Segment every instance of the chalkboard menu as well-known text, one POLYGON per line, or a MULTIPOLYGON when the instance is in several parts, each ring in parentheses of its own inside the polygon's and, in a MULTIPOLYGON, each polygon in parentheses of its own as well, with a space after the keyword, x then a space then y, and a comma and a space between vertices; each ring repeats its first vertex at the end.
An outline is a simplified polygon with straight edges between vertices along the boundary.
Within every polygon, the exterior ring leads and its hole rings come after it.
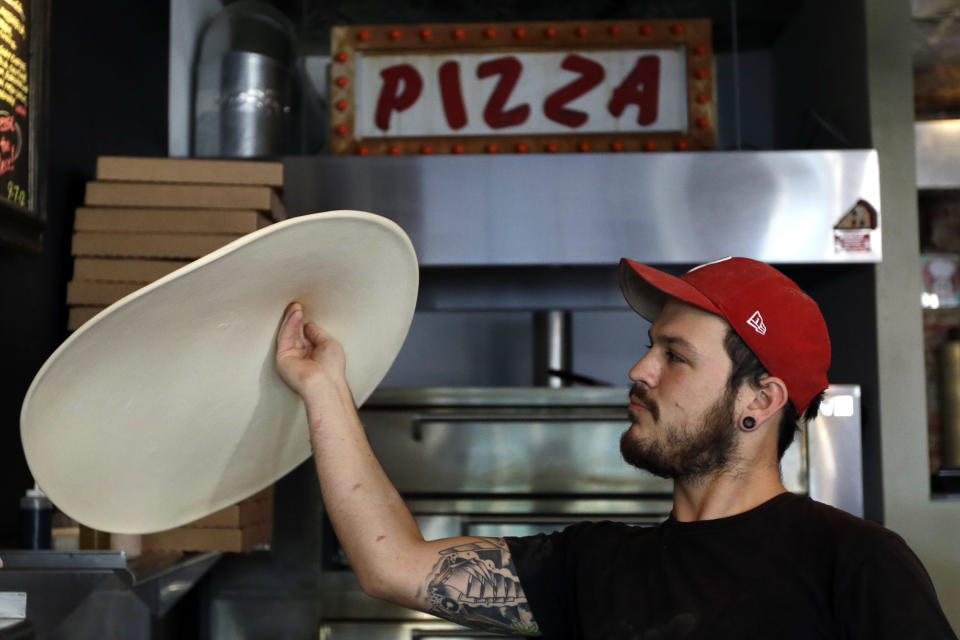
POLYGON ((41 149, 36 143, 39 128, 43 126, 41 115, 44 67, 43 55, 47 37, 47 4, 45 0, 0 0, 0 240, 4 245, 38 250, 45 217, 39 194, 41 149))

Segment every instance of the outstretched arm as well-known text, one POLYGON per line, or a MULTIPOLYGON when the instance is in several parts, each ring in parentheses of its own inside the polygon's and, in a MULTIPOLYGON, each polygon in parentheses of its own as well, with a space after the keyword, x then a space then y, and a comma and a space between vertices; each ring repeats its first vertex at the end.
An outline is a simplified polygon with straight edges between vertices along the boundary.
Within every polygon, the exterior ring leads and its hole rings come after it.
POLYGON ((366 437, 345 378, 345 357, 341 345, 318 326, 305 321, 301 304, 288 305, 277 340, 277 369, 284 381, 303 398, 307 410, 311 443, 325 507, 339 539, 366 594, 429 613, 463 624, 492 631, 536 635, 537 629, 506 545, 502 539, 465 537, 426 542, 407 507, 377 461, 366 437))
POLYGON ((521 585, 507 545, 501 538, 460 537, 441 540, 429 543, 425 556, 428 560, 436 558, 436 563, 422 583, 419 599, 427 605, 413 607, 471 627, 499 633, 506 630, 525 635, 538 635, 539 631, 521 585))

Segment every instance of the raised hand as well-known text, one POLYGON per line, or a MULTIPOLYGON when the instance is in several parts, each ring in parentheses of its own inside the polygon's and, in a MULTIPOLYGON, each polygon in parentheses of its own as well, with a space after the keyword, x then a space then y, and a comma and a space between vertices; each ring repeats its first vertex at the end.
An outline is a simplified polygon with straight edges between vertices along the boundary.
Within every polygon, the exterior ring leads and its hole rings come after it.
POLYGON ((311 390, 333 386, 346 386, 345 371, 345 355, 339 342, 328 333, 315 324, 305 321, 302 304, 293 301, 286 308, 283 321, 277 335, 276 367, 279 374, 286 384, 306 400, 311 390))

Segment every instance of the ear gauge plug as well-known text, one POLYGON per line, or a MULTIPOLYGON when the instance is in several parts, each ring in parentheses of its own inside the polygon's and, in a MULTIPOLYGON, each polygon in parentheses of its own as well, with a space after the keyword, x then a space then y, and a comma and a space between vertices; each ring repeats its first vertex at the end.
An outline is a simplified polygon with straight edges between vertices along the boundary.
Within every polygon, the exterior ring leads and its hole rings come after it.
POLYGON ((757 426, 756 421, 752 416, 747 416, 743 418, 741 424, 741 428, 745 431, 750 431, 754 430, 757 426))

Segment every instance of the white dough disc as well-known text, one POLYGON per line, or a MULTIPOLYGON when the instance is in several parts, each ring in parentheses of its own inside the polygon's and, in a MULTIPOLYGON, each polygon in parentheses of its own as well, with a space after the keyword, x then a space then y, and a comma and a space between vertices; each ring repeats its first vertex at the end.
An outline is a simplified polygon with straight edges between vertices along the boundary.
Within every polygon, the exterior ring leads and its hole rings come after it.
POLYGON ((145 533, 168 529, 197 519, 252 495, 280 478, 311 455, 303 401, 283 383, 275 369, 275 339, 286 305, 294 299, 303 303, 306 317, 327 330, 342 343, 347 357, 347 378, 357 406, 364 401, 386 374, 401 347, 413 317, 418 287, 418 265, 413 247, 400 227, 385 218, 359 211, 335 211, 294 218, 249 234, 118 301, 81 327, 54 352, 34 378, 21 409, 21 439, 32 476, 58 508, 81 523, 99 530, 122 533, 145 533))

